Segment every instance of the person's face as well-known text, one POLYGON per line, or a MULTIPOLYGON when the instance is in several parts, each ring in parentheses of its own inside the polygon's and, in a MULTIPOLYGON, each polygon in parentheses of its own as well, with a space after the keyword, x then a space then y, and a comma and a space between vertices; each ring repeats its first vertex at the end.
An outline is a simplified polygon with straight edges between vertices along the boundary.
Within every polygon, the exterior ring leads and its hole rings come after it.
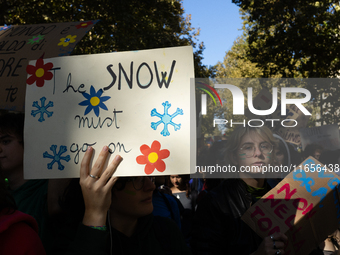
POLYGON ((315 159, 319 160, 320 156, 321 156, 321 152, 319 151, 315 151, 314 156, 315 159))
POLYGON ((267 141, 262 138, 255 132, 251 132, 250 134, 245 134, 242 138, 239 146, 233 161, 233 163, 241 168, 243 166, 250 170, 249 173, 262 173, 262 166, 267 165, 271 162, 271 154, 263 152, 264 151, 268 151, 266 145, 272 145, 267 141), (252 156, 246 155, 245 150, 254 147, 256 148, 252 156), (262 150, 261 152, 260 146, 262 150))
POLYGON ((137 191, 132 181, 128 181, 125 186, 123 190, 113 190, 112 197, 111 209, 112 209, 118 214, 138 219, 139 218, 147 215, 152 213, 153 209, 152 200, 152 196, 155 186, 152 180, 149 177, 146 176, 142 177, 137 177, 143 179, 144 184, 142 188, 137 191))
POLYGON ((23 169, 23 156, 24 150, 22 142, 15 136, 11 134, 4 134, 0 133, 0 167, 5 174, 9 171, 16 171, 14 170, 22 171, 23 169))
POLYGON ((177 188, 177 186, 178 188, 181 182, 182 178, 177 175, 171 175, 170 178, 170 180, 173 186, 177 188))
POLYGON ((284 160, 284 156, 283 152, 279 150, 275 150, 275 162, 278 166, 283 165, 284 160))

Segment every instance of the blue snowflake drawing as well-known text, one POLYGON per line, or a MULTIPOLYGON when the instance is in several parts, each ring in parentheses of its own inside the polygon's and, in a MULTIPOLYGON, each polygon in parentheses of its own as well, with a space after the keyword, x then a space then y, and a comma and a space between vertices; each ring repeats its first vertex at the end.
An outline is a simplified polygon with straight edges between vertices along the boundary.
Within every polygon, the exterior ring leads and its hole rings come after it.
POLYGON ((49 101, 49 102, 45 107, 45 103, 46 99, 47 98, 43 97, 39 100, 41 101, 41 106, 39 106, 38 101, 34 101, 32 105, 32 106, 37 108, 37 110, 32 110, 31 115, 34 117, 38 114, 40 113, 40 118, 38 120, 39 122, 43 122, 45 120, 44 117, 44 113, 48 116, 46 117, 51 117, 53 113, 47 110, 49 107, 53 107, 53 102, 49 101))
POLYGON ((164 114, 159 114, 155 108, 151 111, 151 116, 156 116, 160 118, 161 119, 157 122, 153 122, 151 123, 151 127, 155 130, 157 129, 158 125, 160 125, 162 122, 164 125, 164 127, 161 133, 164 136, 169 136, 170 134, 170 132, 168 130, 168 126, 169 124, 173 126, 175 131, 179 130, 181 126, 181 124, 177 124, 172 121, 172 119, 176 117, 178 115, 183 115, 183 110, 179 108, 176 109, 176 112, 171 115, 168 114, 168 110, 171 106, 171 104, 167 101, 161 104, 164 106, 164 114))
POLYGON ((53 153, 53 155, 50 155, 46 150, 43 154, 43 157, 53 159, 50 163, 47 164, 47 168, 51 170, 54 164, 54 163, 58 163, 58 169, 63 171, 64 167, 61 163, 61 159, 67 162, 72 158, 69 155, 65 156, 60 156, 67 151, 67 147, 62 145, 61 145, 58 153, 56 152, 57 146, 58 145, 51 145, 50 149, 53 153))

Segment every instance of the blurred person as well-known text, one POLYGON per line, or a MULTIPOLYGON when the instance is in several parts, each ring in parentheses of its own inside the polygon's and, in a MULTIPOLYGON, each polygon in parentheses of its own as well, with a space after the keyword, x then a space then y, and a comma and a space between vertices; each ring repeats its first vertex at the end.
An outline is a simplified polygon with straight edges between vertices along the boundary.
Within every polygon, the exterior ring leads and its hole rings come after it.
POLYGON ((190 179, 190 175, 170 175, 169 180, 170 178, 170 185, 169 185, 173 195, 178 199, 184 208, 181 212, 181 229, 186 241, 188 245, 191 237, 190 235, 192 227, 192 222, 194 214, 196 209, 196 205, 197 193, 192 193, 190 183, 189 184, 190 179))
POLYGON ((175 221, 179 228, 181 228, 181 212, 183 207, 179 200, 173 196, 169 187, 165 186, 166 178, 166 176, 158 176, 156 177, 155 178, 155 182, 156 188, 153 193, 152 201, 153 205, 153 215, 165 217, 171 219, 175 221))
POLYGON ((267 183, 273 188, 287 175, 289 174, 289 171, 285 171, 288 170, 291 165, 291 160, 290 151, 287 144, 282 137, 276 134, 272 134, 277 140, 277 145, 274 149, 273 151, 274 157, 274 164, 275 166, 284 167, 288 167, 286 168, 281 168, 280 172, 278 173, 270 173, 270 174, 272 178, 267 177, 267 183))
POLYGON ((58 216, 61 211, 58 201, 63 193, 65 188, 69 181, 61 179, 57 180, 28 180, 24 179, 24 139, 23 135, 24 127, 24 113, 5 113, 0 116, 0 170, 3 176, 8 182, 7 187, 16 204, 18 210, 34 217, 38 224, 40 236, 47 253, 53 242, 55 232, 53 229, 58 225, 53 218, 58 216))
POLYGON ((339 163, 340 157, 340 150, 323 150, 323 151, 319 159, 319 160, 322 164, 326 165, 329 170, 337 174, 338 175, 340 175, 340 161, 339 163))
POLYGON ((6 187, 6 184, 1 174, 0 175, 0 254, 5 255, 44 255, 46 254, 38 233, 38 227, 37 223, 33 217, 17 210, 16 209, 15 201, 14 200, 9 193, 6 187))
MULTIPOLYGON (((221 140, 219 141, 215 141, 206 153, 206 157, 201 161, 201 166, 207 167, 212 166, 217 166, 215 165, 223 166, 225 163, 225 149, 227 142, 227 140, 221 140)), ((205 175, 206 178, 203 179, 203 186, 201 192, 198 194, 197 199, 197 205, 207 193, 209 191, 218 186, 223 180, 224 179, 218 178, 211 178, 209 177, 214 177, 214 175, 210 176, 209 175, 205 175)))
POLYGON ((185 209, 191 210, 195 210, 194 209, 193 201, 191 199, 191 190, 189 182, 190 178, 188 175, 170 175, 170 184, 169 186, 171 190, 173 195, 178 199, 179 199, 185 209))
POLYGON ((126 255, 131 254, 190 254, 190 251, 186 245, 180 230, 172 220, 162 217, 152 215, 153 207, 152 200, 152 196, 155 186, 153 181, 154 177, 147 176, 131 177, 114 177, 113 175, 122 159, 118 154, 104 170, 104 166, 109 153, 108 147, 104 146, 92 168, 90 167, 93 151, 93 147, 88 147, 81 164, 80 171, 80 183, 84 204, 84 211, 82 214, 82 222, 78 225, 78 229, 70 245, 66 246, 67 250, 64 254, 80 254, 84 255, 89 254, 122 254, 126 255))
POLYGON ((241 216, 259 199, 271 189, 264 178, 262 170, 262 166, 267 166, 274 163, 274 159, 273 152, 277 143, 271 131, 266 127, 240 127, 231 134, 228 140, 226 151, 227 160, 239 169, 243 168, 247 168, 249 172, 239 172, 239 179, 225 179, 218 187, 207 193, 198 206, 195 216, 193 225, 191 246, 194 254, 221 254, 222 252, 226 254, 251 254, 256 255, 263 254, 267 255, 284 254, 285 243, 289 239, 282 233, 276 233, 263 239, 256 234, 246 223, 241 220, 241 216))
POLYGON ((280 136, 275 134, 272 135, 278 140, 278 145, 275 149, 274 154, 275 152, 275 164, 279 165, 283 165, 288 166, 291 164, 291 154, 287 144, 284 139, 280 136))
POLYGON ((319 160, 319 159, 324 148, 321 145, 315 143, 309 144, 308 144, 303 151, 304 160, 310 156, 314 157, 315 159, 319 160))

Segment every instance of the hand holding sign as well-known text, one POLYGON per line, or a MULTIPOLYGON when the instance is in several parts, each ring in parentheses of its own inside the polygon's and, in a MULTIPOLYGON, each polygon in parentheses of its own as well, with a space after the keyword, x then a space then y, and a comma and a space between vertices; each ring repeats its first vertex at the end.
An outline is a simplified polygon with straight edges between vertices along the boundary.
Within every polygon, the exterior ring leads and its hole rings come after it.
POLYGON ((255 252, 251 255, 271 255, 275 254, 277 255, 281 254, 285 254, 284 250, 288 239, 286 235, 282 233, 276 233, 274 234, 264 238, 262 242, 256 252, 255 252))
POLYGON ((106 224, 106 216, 111 204, 111 191, 113 186, 119 177, 112 177, 113 174, 122 160, 122 158, 117 155, 108 167, 104 171, 103 167, 109 153, 106 145, 102 150, 92 169, 90 171, 90 163, 93 153, 92 147, 89 147, 86 152, 82 161, 80 171, 80 184, 81 186, 85 204, 85 212, 83 220, 83 224, 93 226, 102 226, 106 224))
POLYGON ((242 220, 246 222, 257 234, 265 239, 269 235, 275 235, 280 232, 285 234, 288 238, 286 249, 286 254, 308 254, 329 235, 333 233, 340 222, 340 214, 339 193, 338 186, 340 183, 338 176, 312 157, 309 157, 303 162, 274 188, 265 195, 256 203, 242 216, 242 220))
POLYGON ((194 86, 190 84, 190 78, 193 78, 193 52, 190 46, 139 51, 98 54, 57 58, 32 61, 29 63, 27 83, 25 124, 25 143, 32 149, 25 151, 25 179, 46 178, 70 178, 79 176, 79 165, 86 150, 91 145, 96 151, 107 145, 111 154, 118 153, 124 158, 123 167, 117 169, 116 176, 127 176, 189 174, 190 168, 194 172, 196 141, 194 114, 189 114, 194 107, 194 101, 191 97, 194 93, 194 86), (45 77, 45 65, 52 66, 55 70, 45 77))

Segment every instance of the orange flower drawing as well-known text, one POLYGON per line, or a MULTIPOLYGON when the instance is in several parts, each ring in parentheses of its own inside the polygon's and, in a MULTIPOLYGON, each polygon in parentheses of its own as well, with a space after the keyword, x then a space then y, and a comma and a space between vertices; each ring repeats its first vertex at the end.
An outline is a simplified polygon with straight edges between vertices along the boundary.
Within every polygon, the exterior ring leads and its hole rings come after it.
POLYGON ((166 168, 165 162, 162 160, 170 156, 170 151, 166 149, 160 150, 161 146, 161 144, 156 140, 152 142, 151 148, 147 145, 143 144, 140 148, 140 150, 143 155, 137 156, 136 160, 138 164, 145 164, 145 168, 144 170, 147 175, 151 174, 154 172, 155 168, 160 172, 164 172, 166 168))
POLYGON ((88 21, 86 22, 81 22, 80 24, 76 25, 76 27, 77 29, 89 27, 88 26, 94 23, 92 21, 88 21))
POLYGON ((27 84, 32 85, 35 81, 37 86, 38 87, 43 87, 44 85, 44 81, 47 80, 51 80, 53 77, 53 73, 48 71, 53 68, 53 63, 50 62, 45 64, 42 58, 39 58, 36 62, 36 66, 31 65, 27 65, 26 70, 27 73, 32 75, 26 80, 27 84))

